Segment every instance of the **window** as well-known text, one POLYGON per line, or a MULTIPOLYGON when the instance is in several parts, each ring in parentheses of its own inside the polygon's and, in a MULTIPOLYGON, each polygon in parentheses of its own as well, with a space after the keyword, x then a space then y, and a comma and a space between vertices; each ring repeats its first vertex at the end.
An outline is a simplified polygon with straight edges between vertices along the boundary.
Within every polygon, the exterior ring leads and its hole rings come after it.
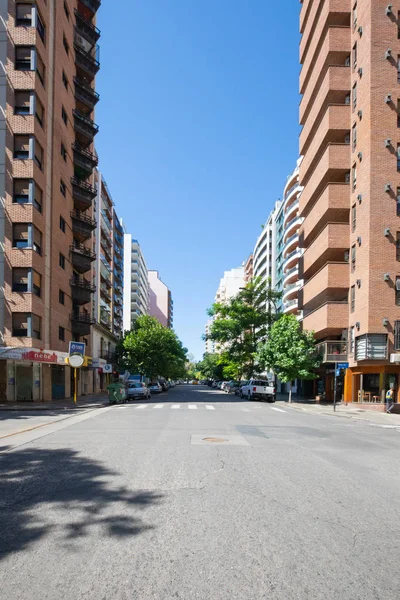
POLYGON ((351 226, 352 232, 354 232, 356 228, 356 204, 354 204, 351 209, 351 226))
POLYGON ((30 224, 26 223, 14 223, 13 226, 13 244, 12 244, 14 248, 23 249, 30 247, 30 224))
POLYGON ((356 267, 356 247, 354 244, 351 248, 351 271, 354 272, 356 267))
POLYGON ((14 138, 14 155, 13 155, 15 159, 25 160, 31 158, 30 147, 30 136, 26 135, 15 135, 14 138))
POLYGON ((60 227, 61 231, 65 233, 66 229, 66 223, 65 219, 61 216, 60 217, 60 227))
POLYGON ((20 204, 26 204, 30 202, 30 192, 31 180, 27 179, 14 179, 13 186, 13 202, 20 204))
POLYGON ((69 55, 69 46, 67 41, 65 35, 63 35, 63 44, 67 55, 69 55))
POLYGON ((395 320, 397 321, 394 321, 394 348, 395 350, 399 350, 400 348, 400 322, 399 320, 395 320))
POLYGON ((63 143, 61 143, 61 155, 63 158, 66 163, 67 157, 67 152, 65 147, 63 143))
POLYGON ((66 126, 68 123, 68 116, 66 111, 64 107, 62 105, 62 109, 61 113, 62 119, 66 126))
POLYGON ((62 78, 63 84, 66 90, 67 89, 68 91, 68 80, 64 71, 62 73, 62 78))
POLYGON ((42 128, 44 128, 44 108, 42 104, 38 98, 36 98, 35 107, 35 115, 42 128))
POLYGON ((70 17, 70 13, 67 5, 65 1, 64 2, 64 11, 67 19, 69 22, 70 17))
POLYGON ((13 268, 12 273, 12 292, 23 293, 30 291, 28 281, 30 279, 29 274, 30 269, 26 268, 13 268))
POLYGON ((46 33, 46 29, 42 19, 38 11, 36 14, 36 27, 40 37, 41 38, 43 43, 45 44, 46 33))
POLYGON ((357 106, 357 83, 355 83, 352 89, 352 94, 353 110, 355 110, 357 106))
POLYGON ((400 39, 400 11, 398 11, 398 17, 397 21, 398 27, 398 39, 400 39))
POLYGON ((39 298, 41 295, 41 275, 37 272, 34 270, 32 270, 32 293, 38 296, 39 298))
POLYGON ((16 90, 14 98, 14 114, 19 115, 28 115, 32 114, 31 102, 33 95, 33 91, 20 90, 16 90))
POLYGON ((349 347, 349 351, 352 355, 354 353, 354 349, 355 335, 354 333, 355 329, 353 325, 350 329, 350 338, 349 342, 350 342, 349 347))
POLYGON ((61 326, 59 326, 59 340, 64 341, 65 341, 65 328, 61 326))
POLYGON ((30 27, 32 26, 32 8, 33 8, 32 4, 24 3, 16 3, 16 26, 19 27, 19 26, 30 27))
POLYGON ((355 123, 352 128, 352 149, 353 151, 356 149, 357 145, 357 126, 355 123))
POLYGON ((32 226, 33 228, 33 250, 39 254, 40 256, 42 253, 42 234, 36 227, 32 226))
POLYGON ((32 59, 33 49, 29 46, 15 46, 15 70, 28 71, 32 70, 32 59))
POLYGON ((397 127, 400 127, 400 101, 398 98, 397 103, 397 127))
POLYGON ((59 303, 63 305, 65 304, 65 292, 60 289, 59 292, 59 303))
POLYGON ((367 335, 362 335, 356 338, 355 360, 364 360, 368 359, 375 360, 382 360, 387 358, 387 334, 365 334, 367 335))
POLYGON ((400 84, 400 55, 398 55, 397 64, 397 73, 398 81, 400 84))
POLYGON ((353 25, 353 29, 355 29, 357 25, 357 2, 356 2, 353 7, 352 16, 353 25))
POLYGON ((400 261, 400 231, 396 232, 396 260, 399 261, 400 261))
POLYGON ((64 269, 65 269, 65 257, 61 252, 59 255, 59 266, 64 269))
POLYGON ((352 168, 352 189, 354 190, 356 189, 357 177, 357 171, 355 163, 352 168))
POLYGON ((34 182, 33 184, 34 186, 33 204, 38 211, 42 213, 42 199, 43 193, 40 187, 34 182))
POLYGON ((400 144, 397 144, 397 171, 399 171, 400 173, 400 144))
POLYGON ((65 198, 66 194, 66 184, 62 181, 64 180, 60 180, 60 191, 61 193, 65 198))
POLYGON ((26 313, 12 313, 12 335, 15 337, 28 337, 28 319, 30 315, 26 313))
POLYGON ((31 337, 39 339, 41 339, 41 318, 33 314, 31 316, 31 337))
POLYGON ((395 286, 395 304, 398 306, 400 306, 400 277, 396 277, 395 286))
POLYGON ((351 308, 351 310, 352 314, 355 310, 355 285, 351 286, 350 294, 351 308))
POLYGON ((43 170, 43 158, 44 152, 43 154, 43 149, 39 143, 35 139, 34 150, 34 160, 40 169, 41 170, 43 170))
POLYGON ((353 68, 355 69, 357 65, 357 42, 354 43, 352 51, 353 61, 353 68))
POLYGON ((41 58, 37 52, 36 53, 36 72, 44 88, 45 84, 45 67, 43 62, 41 58))

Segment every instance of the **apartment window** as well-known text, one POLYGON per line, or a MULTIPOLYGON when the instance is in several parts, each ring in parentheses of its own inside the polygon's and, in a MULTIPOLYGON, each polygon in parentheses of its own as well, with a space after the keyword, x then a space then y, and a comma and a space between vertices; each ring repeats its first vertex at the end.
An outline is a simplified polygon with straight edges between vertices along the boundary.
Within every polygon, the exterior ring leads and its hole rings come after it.
POLYGON ((67 89, 68 91, 68 80, 64 71, 62 73, 62 78, 63 84, 66 90, 67 89))
POLYGON ((64 107, 62 107, 62 109, 61 113, 62 119, 66 126, 68 123, 68 116, 66 111, 64 107))
POLYGON ((354 272, 356 267, 356 247, 354 244, 351 248, 351 271, 354 272))
POLYGON ((395 284, 395 304, 398 306, 400 306, 400 277, 396 277, 395 284))
POLYGON ((366 334, 356 338, 355 357, 356 361, 369 359, 374 360, 383 360, 387 358, 387 334, 366 334))
POLYGON ((65 269, 65 257, 61 252, 59 255, 59 266, 64 269, 65 269))
POLYGON ((34 150, 34 160, 40 169, 41 170, 43 171, 43 158, 44 154, 43 149, 39 143, 35 139, 34 150))
POLYGON ((13 202, 20 204, 27 204, 30 202, 30 198, 31 180, 27 179, 14 179, 13 186, 13 202))
POLYGON ((397 127, 400 127, 400 101, 398 98, 397 103, 397 127))
POLYGON ((352 189, 354 190, 356 189, 357 177, 357 169, 355 163, 352 168, 352 189))
POLYGON ((64 11, 67 19, 69 22, 70 16, 70 14, 69 9, 65 1, 64 2, 64 11))
POLYGON ((45 44, 46 33, 46 29, 42 19, 39 13, 37 11, 36 16, 36 27, 40 37, 42 40, 43 44, 45 44))
POLYGON ((59 326, 59 340, 64 341, 65 341, 65 328, 61 326, 59 326))
POLYGON ((42 212, 42 201, 43 193, 40 187, 34 182, 33 183, 33 189, 34 187, 33 194, 33 204, 36 209, 40 212, 42 212))
POLYGON ((355 337, 355 329, 353 325, 350 329, 349 349, 349 353, 352 354, 354 353, 355 337))
POLYGON ((400 322, 399 320, 395 320, 397 321, 394 321, 394 348, 395 350, 399 350, 400 348, 400 322))
POLYGON ((14 248, 23 249, 31 247, 30 238, 30 232, 31 224, 25 223, 13 223, 13 244, 12 244, 14 248))
POLYGON ((357 25, 357 2, 356 2, 353 7, 352 13, 353 29, 355 29, 357 25))
POLYGON ((31 139, 29 135, 14 135, 14 153, 13 155, 15 159, 25 160, 31 158, 30 147, 30 139, 31 139))
POLYGON ((351 224, 352 232, 354 232, 356 228, 356 204, 353 204, 353 205, 351 209, 351 224))
POLYGON ((44 128, 44 108, 42 104, 38 98, 36 98, 35 107, 35 115, 42 128, 44 128))
POLYGON ((61 231, 65 233, 66 229, 66 223, 65 219, 61 216, 60 217, 60 227, 61 231))
POLYGON ((353 68, 355 69, 357 65, 357 42, 354 43, 352 51, 353 63, 353 68))
POLYGON ((66 184, 62 181, 64 180, 60 180, 60 191, 61 193, 65 198, 66 194, 66 184))
POLYGON ((66 51, 67 55, 69 55, 69 45, 66 39, 65 35, 63 35, 63 43, 65 51, 66 51))
POLYGON ((400 173, 400 144, 397 144, 397 171, 399 171, 400 173))
POLYGON ((396 200, 397 208, 397 216, 400 216, 400 187, 398 187, 397 190, 396 200))
POLYGON ((65 147, 63 143, 61 143, 61 155, 66 163, 67 160, 67 152, 65 147))
POLYGON ((30 279, 29 274, 30 269, 26 268, 13 268, 12 273, 12 292, 23 293, 30 291, 29 286, 28 279, 30 279))
POLYGON ((398 81, 400 84, 400 55, 398 55, 397 64, 397 75, 398 81))
POLYGON ((357 83, 355 83, 352 89, 352 95, 353 109, 355 110, 357 106, 357 83))
POLYGON ((399 261, 400 261, 400 231, 396 232, 396 260, 399 261))
POLYGON ((32 70, 32 65, 33 51, 32 47, 28 46, 15 46, 15 70, 28 71, 32 70))
POLYGON ((33 23, 33 5, 30 3, 16 3, 16 26, 32 27, 33 23))
POLYGON ((65 304, 65 293, 64 291, 60 289, 59 292, 59 303, 63 305, 65 304))
POLYGON ((42 234, 35 226, 31 226, 33 227, 33 250, 40 255, 42 254, 42 234))
POLYGON ((41 318, 36 315, 32 314, 31 317, 31 337, 39 339, 41 339, 41 318))
POLYGON ((39 298, 41 295, 41 276, 39 273, 32 269, 32 274, 31 272, 32 280, 32 293, 38 296, 39 298))
POLYGON ((45 84, 45 67, 43 62, 39 54, 36 51, 36 72, 44 88, 45 84))
POLYGON ((355 123, 352 128, 352 147, 353 151, 356 149, 357 145, 357 126, 355 123))
POLYGON ((351 312, 353 313, 355 310, 355 285, 352 285, 350 291, 350 304, 351 312))
POLYGON ((19 115, 28 115, 32 114, 32 104, 33 92, 28 90, 16 90, 14 98, 14 114, 19 115))
POLYGON ((28 337, 28 320, 31 315, 28 313, 12 313, 12 337, 28 337))

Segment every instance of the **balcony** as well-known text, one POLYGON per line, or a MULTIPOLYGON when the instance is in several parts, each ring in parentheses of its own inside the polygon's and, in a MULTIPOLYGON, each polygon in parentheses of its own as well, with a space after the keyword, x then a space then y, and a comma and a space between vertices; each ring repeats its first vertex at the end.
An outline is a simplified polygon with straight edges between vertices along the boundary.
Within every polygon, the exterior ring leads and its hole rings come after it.
POLYGON ((90 114, 94 109, 100 97, 98 93, 92 88, 76 77, 74 78, 75 90, 75 98, 77 102, 77 107, 80 112, 84 114, 90 114))
POLYGON ((79 45, 75 41, 74 45, 75 53, 75 62, 77 69, 77 73, 78 77, 92 82, 100 68, 100 64, 91 54, 87 52, 79 45))
POLYGON ((74 118, 74 127, 78 144, 82 147, 85 148, 90 145, 93 141, 95 136, 98 132, 99 128, 97 124, 94 123, 92 119, 89 118, 75 109, 73 112, 74 118))
POLYGON ((81 180, 85 179, 92 175, 93 169, 97 166, 98 162, 98 157, 90 151, 80 147, 77 143, 73 143, 72 146, 73 151, 74 167, 75 174, 78 179, 81 180))
POLYGON ((117 296, 119 295, 114 294, 114 302, 117 306, 118 305, 122 306, 123 302, 123 300, 122 296, 117 296))
POLYGON ((100 358, 107 361, 107 363, 114 363, 116 359, 116 352, 114 351, 102 351, 100 354, 100 358))
POLYGON ((297 299, 290 300, 284 303, 283 308, 283 313, 286 314, 297 314, 298 310, 298 299, 296 298, 297 299))
POLYGON ((300 236, 302 245, 309 246, 329 222, 334 222, 349 223, 350 199, 350 184, 346 183, 328 183, 314 204, 313 209, 308 214, 302 225, 300 236))
POLYGON ((285 206, 284 217, 284 226, 289 219, 290 221, 289 217, 293 218, 294 215, 298 212, 299 204, 299 199, 298 199, 288 206, 285 206))
POLYGON ((321 111, 326 110, 327 105, 339 103, 344 104, 344 97, 350 92, 351 86, 351 70, 349 66, 335 65, 330 65, 327 70, 323 79, 318 87, 314 92, 307 88, 306 93, 303 97, 300 104, 300 124, 305 126, 305 131, 301 133, 300 140, 304 139, 303 134, 307 137, 314 126, 318 124, 317 118, 321 111))
POLYGON ((86 182, 82 181, 75 177, 71 178, 72 189, 72 193, 74 201, 75 206, 80 210, 86 210, 92 206, 92 202, 97 194, 97 189, 93 186, 86 182))
POLYGON ((90 14, 91 18, 93 18, 93 17, 99 8, 101 4, 101 0, 80 0, 81 4, 85 7, 90 14))
POLYGON ((297 248, 291 252, 286 256, 282 266, 284 274, 289 269, 291 269, 294 265, 298 263, 299 259, 302 255, 302 251, 303 252, 301 248, 297 248))
POLYGON ((331 336, 341 336, 343 329, 348 329, 349 306, 347 301, 341 302, 327 302, 312 312, 303 311, 303 329, 307 331, 314 331, 318 339, 319 338, 325 338, 331 336))
POLYGON ((294 235, 297 235, 297 232, 304 219, 303 217, 297 216, 290 221, 286 224, 285 228, 285 232, 283 238, 284 243, 294 235))
POLYGON ((349 225, 345 223, 328 223, 311 245, 306 250, 303 257, 303 277, 308 280, 328 262, 345 262, 345 253, 349 248, 349 225))
POLYGON ((298 265, 296 265, 290 269, 284 274, 283 281, 283 287, 287 286, 292 283, 297 279, 298 279, 299 272, 298 265))
POLYGON ((72 259, 72 263, 73 267, 77 272, 82 273, 89 271, 91 268, 91 263, 95 260, 96 256, 94 252, 90 248, 86 248, 83 244, 74 244, 70 246, 70 250, 72 259))
POLYGON ((96 286, 90 283, 90 281, 82 277, 75 277, 70 280, 71 290, 72 299, 73 303, 81 305, 89 303, 91 300, 91 296, 96 290, 96 286))
POLYGON ((335 341, 325 341, 320 343, 316 345, 316 352, 322 356, 322 363, 347 362, 348 357, 347 350, 347 341, 335 341))
POLYGON ((114 277, 116 281, 123 282, 123 275, 121 271, 114 270, 114 277))
POLYGON ((109 302, 111 302, 112 298, 110 293, 109 291, 109 287, 105 285, 101 284, 100 288, 100 292, 101 296, 107 300, 109 302))
POLYGON ((105 264, 101 264, 100 267, 100 275, 103 281, 110 287, 112 287, 111 274, 108 270, 104 265, 105 264))
POLYGON ((95 323, 95 319, 89 314, 78 310, 75 310, 70 313, 71 327, 72 331, 74 335, 82 336, 90 334, 91 326, 95 323))
POLYGON ((96 228, 96 221, 84 213, 83 213, 78 210, 74 210, 70 213, 72 220, 72 229, 74 237, 78 239, 82 242, 90 238, 93 230, 96 228))
POLYGON ((340 301, 346 299, 348 295, 350 273, 349 264, 345 262, 330 262, 324 266, 311 278, 306 283, 302 291, 302 306, 310 312, 327 301, 340 301))
POLYGON ((289 300, 292 299, 293 295, 297 295, 298 292, 303 285, 303 280, 297 280, 297 281, 289 285, 284 288, 283 293, 282 299, 284 303, 289 300))
POLYGON ((286 241, 284 246, 282 256, 283 254, 283 258, 286 258, 289 253, 293 250, 296 245, 298 245, 299 239, 298 233, 295 233, 295 234, 288 238, 286 241))
POLYGON ((76 18, 76 32, 80 35, 87 39, 93 46, 97 43, 100 37, 100 31, 93 23, 83 17, 76 8, 74 11, 76 18))

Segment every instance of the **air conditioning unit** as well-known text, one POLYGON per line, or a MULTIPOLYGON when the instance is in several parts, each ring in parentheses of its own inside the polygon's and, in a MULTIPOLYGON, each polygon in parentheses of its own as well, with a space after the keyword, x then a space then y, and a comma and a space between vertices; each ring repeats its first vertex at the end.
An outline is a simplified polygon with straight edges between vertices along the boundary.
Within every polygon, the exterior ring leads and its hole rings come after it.
POLYGON ((390 354, 390 362, 393 363, 400 363, 400 353, 394 353, 390 354))

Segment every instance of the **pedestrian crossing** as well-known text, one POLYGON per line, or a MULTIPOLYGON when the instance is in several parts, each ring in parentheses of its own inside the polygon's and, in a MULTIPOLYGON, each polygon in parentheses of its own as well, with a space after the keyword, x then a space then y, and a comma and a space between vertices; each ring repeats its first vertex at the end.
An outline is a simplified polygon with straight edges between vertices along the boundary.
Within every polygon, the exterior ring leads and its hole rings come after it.
POLYGON ((286 413, 287 411, 277 407, 262 405, 255 405, 250 408, 238 403, 226 404, 228 403, 222 403, 218 405, 204 404, 196 405, 198 404, 190 404, 186 403, 182 404, 154 403, 154 404, 124 405, 120 405, 115 408, 144 411, 145 409, 154 410, 152 409, 159 410, 205 410, 210 411, 232 409, 236 409, 242 412, 252 412, 252 410, 258 410, 264 408, 282 413, 286 413))

